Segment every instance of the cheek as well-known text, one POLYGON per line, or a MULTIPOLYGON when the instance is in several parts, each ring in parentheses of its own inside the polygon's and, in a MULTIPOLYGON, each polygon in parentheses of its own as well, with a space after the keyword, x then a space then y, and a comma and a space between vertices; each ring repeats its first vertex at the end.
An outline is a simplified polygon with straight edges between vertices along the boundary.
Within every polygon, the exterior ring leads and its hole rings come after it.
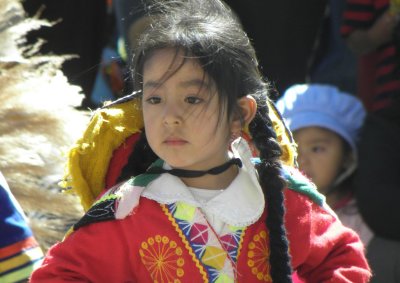
POLYGON ((155 123, 154 122, 157 116, 156 115, 157 112, 156 112, 152 109, 148 107, 143 107, 143 120, 146 128, 147 127, 154 127, 155 123))
POLYGON ((195 134, 203 140, 205 140, 209 143, 219 144, 217 145, 221 147, 221 144, 228 144, 231 136, 231 131, 228 124, 224 121, 219 121, 213 117, 205 117, 204 119, 195 121, 196 125, 191 129, 195 134))
POLYGON ((201 110, 197 110, 199 111, 193 112, 188 114, 186 119, 187 125, 192 125, 194 129, 203 132, 208 132, 210 131, 215 133, 217 131, 221 130, 219 125, 218 124, 218 117, 217 117, 208 111, 201 112, 201 110))
POLYGON ((204 107, 200 107, 196 109, 184 111, 184 112, 183 116, 187 117, 187 119, 193 123, 196 123, 204 125, 202 126, 209 124, 214 123, 217 119, 213 113, 208 109, 204 107), (207 124, 203 124, 207 121, 208 121, 207 124))
POLYGON ((153 117, 148 115, 143 115, 144 128, 147 139, 150 144, 151 144, 154 139, 154 138, 158 131, 159 132, 156 128, 156 124, 153 117))
POLYGON ((324 162, 325 166, 322 164, 316 164, 317 169, 320 171, 320 174, 327 183, 333 182, 341 167, 341 163, 339 159, 336 157, 330 158, 325 160, 324 162))
POLYGON ((151 133, 151 124, 150 120, 148 116, 144 115, 143 117, 144 127, 146 134, 147 135, 151 133))

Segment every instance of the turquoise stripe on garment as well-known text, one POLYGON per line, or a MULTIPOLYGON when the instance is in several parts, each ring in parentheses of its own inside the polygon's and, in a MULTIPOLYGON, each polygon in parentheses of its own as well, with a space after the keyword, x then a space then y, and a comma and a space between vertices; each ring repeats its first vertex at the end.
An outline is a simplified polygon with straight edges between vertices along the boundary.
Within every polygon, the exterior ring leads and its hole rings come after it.
POLYGON ((284 177, 288 182, 288 188, 295 191, 308 196, 310 198, 321 207, 324 206, 325 200, 325 196, 318 192, 317 187, 297 170, 295 169, 290 170, 284 167, 282 171, 284 177))
MULTIPOLYGON (((308 196, 316 203, 320 206, 324 206, 325 200, 325 196, 320 193, 315 185, 295 168, 291 168, 284 166, 282 170, 282 174, 288 183, 288 188, 295 191, 308 196)), ((257 157, 251 160, 254 165, 258 164, 262 161, 257 157)))

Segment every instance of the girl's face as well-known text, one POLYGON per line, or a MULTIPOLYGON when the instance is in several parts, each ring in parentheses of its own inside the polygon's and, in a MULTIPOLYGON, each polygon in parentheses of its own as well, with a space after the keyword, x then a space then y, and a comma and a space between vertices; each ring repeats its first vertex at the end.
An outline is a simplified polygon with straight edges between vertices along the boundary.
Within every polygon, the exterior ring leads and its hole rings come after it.
POLYGON ((347 158, 345 155, 345 144, 341 137, 329 130, 319 127, 307 127, 294 131, 293 135, 295 140, 298 145, 298 159, 299 167, 317 186, 321 193, 325 194, 336 178, 344 165, 347 158))
POLYGON ((206 75, 196 59, 186 58, 183 64, 183 52, 176 55, 174 49, 162 49, 157 51, 145 62, 143 72, 143 99, 142 103, 146 136, 151 147, 156 154, 174 168, 197 170, 205 170, 223 164, 229 159, 228 148, 232 123, 228 123, 226 115, 219 115, 221 108, 213 81, 206 75))

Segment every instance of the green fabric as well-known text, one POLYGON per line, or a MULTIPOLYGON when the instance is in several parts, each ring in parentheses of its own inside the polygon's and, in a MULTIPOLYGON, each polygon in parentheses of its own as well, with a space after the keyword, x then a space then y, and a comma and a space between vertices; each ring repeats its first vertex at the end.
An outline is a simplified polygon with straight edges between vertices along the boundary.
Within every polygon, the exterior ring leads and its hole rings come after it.
POLYGON ((0 282, 7 283, 9 283, 18 282, 29 278, 31 273, 35 270, 35 263, 31 262, 30 264, 22 268, 20 268, 12 272, 2 276, 0 276, 0 282))
POLYGON ((284 169, 284 176, 288 183, 288 188, 295 191, 300 193, 306 195, 316 203, 322 207, 325 202, 325 196, 318 192, 317 187, 310 181, 299 172, 296 170, 292 170, 288 171, 284 169))
MULTIPOLYGON (((129 182, 132 186, 145 187, 151 182, 160 176, 159 174, 148 174, 144 173, 144 174, 139 175, 130 179, 129 182)), ((157 167, 162 167, 162 166, 164 162, 160 159, 157 159, 150 167, 150 168, 157 167)))

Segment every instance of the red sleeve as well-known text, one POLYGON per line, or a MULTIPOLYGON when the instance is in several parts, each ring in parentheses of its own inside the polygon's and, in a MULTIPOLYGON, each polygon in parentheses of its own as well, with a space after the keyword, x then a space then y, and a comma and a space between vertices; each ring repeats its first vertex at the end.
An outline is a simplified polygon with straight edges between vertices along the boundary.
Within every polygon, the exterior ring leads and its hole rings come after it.
POLYGON ((343 13, 342 19, 341 32, 342 36, 347 37, 350 33, 356 29, 366 29, 370 27, 375 19, 375 15, 374 11, 375 9, 374 4, 374 0, 346 0, 346 7, 343 13))
MULTIPOLYGON (((131 278, 135 278, 131 266, 132 263, 127 258, 131 259, 127 253, 128 248, 120 244, 109 244, 116 243, 122 239, 115 227, 115 221, 106 221, 83 227, 69 236, 63 241, 53 246, 47 253, 45 259, 40 267, 32 274, 30 283, 53 283, 76 282, 126 282, 126 278, 131 278)), ((136 282, 135 279, 131 282, 136 282)))
POLYGON ((343 226, 334 214, 327 209, 320 206, 311 200, 306 196, 290 190, 285 193, 287 210, 286 215, 286 224, 290 245, 293 266, 299 277, 309 283, 334 282, 368 282, 371 274, 369 267, 364 254, 364 248, 357 234, 353 231, 343 226))

